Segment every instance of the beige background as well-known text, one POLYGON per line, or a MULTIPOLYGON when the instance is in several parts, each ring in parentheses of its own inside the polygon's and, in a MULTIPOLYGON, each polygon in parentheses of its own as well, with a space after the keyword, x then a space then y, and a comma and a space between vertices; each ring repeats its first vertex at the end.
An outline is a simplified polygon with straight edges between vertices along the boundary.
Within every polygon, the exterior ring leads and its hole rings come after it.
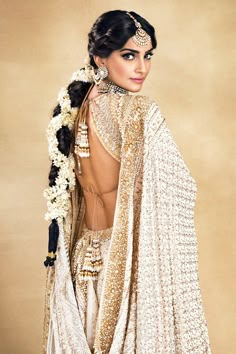
POLYGON ((43 220, 47 205, 41 193, 47 184, 48 160, 45 131, 60 88, 69 82, 72 72, 83 65, 87 44, 87 34, 94 20, 103 12, 116 8, 136 11, 148 19, 157 29, 158 49, 153 59, 152 72, 142 92, 151 96, 158 102, 188 166, 198 185, 198 193, 195 218, 198 241, 200 282, 213 354, 232 354, 236 352, 235 257, 235 183, 235 79, 235 24, 236 10, 234 1, 165 0, 125 1, 66 0, 32 1, 9 0, 0 2, 1 25, 0 34, 1 72, 0 76, 1 94, 0 139, 1 145, 1 187, 0 292, 1 321, 0 326, 0 353, 36 354, 41 352, 41 347, 45 270, 42 264, 47 250, 47 223, 43 220))

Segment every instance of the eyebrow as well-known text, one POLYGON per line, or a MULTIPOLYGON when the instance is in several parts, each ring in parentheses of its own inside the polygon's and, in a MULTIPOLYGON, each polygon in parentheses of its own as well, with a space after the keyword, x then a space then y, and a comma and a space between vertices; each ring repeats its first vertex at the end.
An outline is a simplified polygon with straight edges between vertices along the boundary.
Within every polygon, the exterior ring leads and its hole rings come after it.
MULTIPOLYGON (((120 50, 120 52, 127 51, 129 51, 137 54, 141 53, 137 50, 136 50, 128 48, 124 48, 120 50)), ((145 52, 145 54, 146 54, 152 51, 154 48, 151 48, 151 49, 145 52)))

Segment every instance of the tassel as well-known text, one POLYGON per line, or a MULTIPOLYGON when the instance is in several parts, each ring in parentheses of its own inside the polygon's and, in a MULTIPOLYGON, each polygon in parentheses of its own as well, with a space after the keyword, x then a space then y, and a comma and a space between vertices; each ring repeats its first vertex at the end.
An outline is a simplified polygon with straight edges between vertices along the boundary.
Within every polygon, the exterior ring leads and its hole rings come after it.
POLYGON ((88 140, 88 128, 87 124, 83 122, 79 124, 79 132, 80 138, 78 151, 78 155, 81 157, 85 157, 85 158, 90 156, 90 152, 88 140))
POLYGON ((86 102, 80 107, 79 116, 79 122, 77 135, 75 143, 75 147, 74 152, 80 156, 86 158, 90 157, 90 151, 88 137, 88 126, 86 123, 86 118, 88 113, 88 109, 89 107, 87 102, 86 102))
POLYGON ((92 240, 92 244, 88 246, 84 259, 84 262, 82 268, 79 273, 79 279, 85 281, 90 279, 95 280, 99 279, 98 278, 98 273, 102 268, 103 261, 102 261, 100 249, 100 241, 98 240, 92 240))
POLYGON ((59 227, 56 219, 53 219, 49 227, 49 233, 48 252, 48 256, 47 256, 45 261, 44 262, 45 267, 52 266, 53 266, 56 259, 56 253, 58 240, 59 234, 59 227))
POLYGON ((86 123, 79 123, 78 133, 76 139, 75 143, 75 147, 74 152, 81 157, 85 157, 85 158, 90 156, 90 151, 88 139, 88 127, 86 123))

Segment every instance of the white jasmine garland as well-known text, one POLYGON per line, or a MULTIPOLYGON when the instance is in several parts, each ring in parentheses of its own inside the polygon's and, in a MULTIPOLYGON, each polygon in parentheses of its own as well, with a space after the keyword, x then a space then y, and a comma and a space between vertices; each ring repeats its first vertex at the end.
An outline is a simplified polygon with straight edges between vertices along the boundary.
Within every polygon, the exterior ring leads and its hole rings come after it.
POLYGON ((94 82, 94 68, 93 70, 92 66, 88 66, 83 69, 78 70, 78 71, 73 73, 71 80, 74 81, 74 80, 77 81, 87 82, 91 83, 94 82))
POLYGON ((72 74, 71 81, 77 81, 88 82, 93 83, 94 81, 95 72, 93 66, 92 67, 90 63, 90 59, 89 55, 87 55, 84 61, 85 67, 77 71, 72 74))
POLYGON ((66 125, 70 130, 73 128, 76 116, 77 116, 78 108, 71 108, 71 101, 67 89, 63 88, 59 91, 58 102, 60 105, 61 113, 51 119, 46 132, 47 133, 49 157, 55 166, 59 167, 58 177, 55 180, 55 185, 47 188, 44 190, 43 194, 47 201, 47 206, 48 210, 44 217, 47 220, 57 219, 60 223, 67 216, 70 205, 70 192, 75 188, 76 179, 74 169, 74 158, 72 153, 70 152, 68 157, 59 151, 58 146, 58 141, 56 135, 59 129, 66 125))
MULTIPOLYGON (((59 168, 58 176, 55 180, 55 185, 44 190, 43 194, 47 201, 47 206, 48 210, 44 218, 47 220, 57 219, 60 223, 67 216, 70 206, 70 192, 75 188, 76 179, 74 169, 74 158, 72 153, 70 152, 68 157, 59 151, 58 147, 57 132, 62 126, 66 126, 72 131, 74 124, 78 112, 78 108, 72 108, 69 94, 67 88, 61 88, 57 100, 60 105, 61 112, 56 116, 51 119, 46 132, 47 133, 49 157, 55 166, 59 168)), ((79 70, 73 73, 71 80, 72 81, 94 82, 94 68, 89 64, 90 60, 88 55, 85 60, 85 68, 79 70)))

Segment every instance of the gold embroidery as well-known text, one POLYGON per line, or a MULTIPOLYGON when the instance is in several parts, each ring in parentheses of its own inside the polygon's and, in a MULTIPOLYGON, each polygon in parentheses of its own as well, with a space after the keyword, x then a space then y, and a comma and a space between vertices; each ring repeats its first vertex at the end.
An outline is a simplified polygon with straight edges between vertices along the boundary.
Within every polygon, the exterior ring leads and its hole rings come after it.
POLYGON ((126 262, 129 230, 128 228, 131 221, 127 212, 132 207, 131 200, 134 197, 132 193, 135 179, 137 175, 137 168, 142 158, 143 134, 144 118, 148 109, 147 105, 151 103, 144 100, 142 96, 128 97, 129 103, 127 107, 127 111, 132 112, 132 115, 126 115, 126 121, 122 123, 125 125, 125 134, 122 143, 122 148, 121 152, 122 160, 122 166, 119 179, 120 194, 117 200, 117 215, 110 248, 109 259, 109 264, 105 276, 104 295, 102 299, 97 334, 94 347, 97 351, 108 353, 111 346, 122 299, 122 293, 124 285, 124 281, 126 262))
POLYGON ((121 116, 121 112, 119 108, 119 101, 123 97, 115 94, 108 94, 100 96, 96 99, 90 100, 91 118, 92 123, 98 137, 100 141, 104 147, 110 154, 114 158, 120 163, 121 136, 120 132, 119 127, 121 116))

